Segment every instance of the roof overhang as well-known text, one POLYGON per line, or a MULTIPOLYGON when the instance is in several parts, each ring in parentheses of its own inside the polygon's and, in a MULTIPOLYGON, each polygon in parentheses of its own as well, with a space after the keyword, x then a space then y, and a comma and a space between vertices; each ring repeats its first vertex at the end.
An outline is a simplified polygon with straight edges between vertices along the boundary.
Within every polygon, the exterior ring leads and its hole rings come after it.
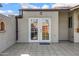
POLYGON ((72 11, 78 9, 79 9, 79 5, 76 6, 71 8, 70 11, 72 11))
POLYGON ((20 11, 69 11, 69 9, 20 9, 20 11))

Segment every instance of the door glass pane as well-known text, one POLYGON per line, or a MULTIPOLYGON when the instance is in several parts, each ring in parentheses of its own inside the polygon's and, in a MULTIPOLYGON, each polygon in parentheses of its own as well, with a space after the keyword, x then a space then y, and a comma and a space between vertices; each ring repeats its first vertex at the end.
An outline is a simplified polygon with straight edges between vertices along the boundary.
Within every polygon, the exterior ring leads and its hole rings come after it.
POLYGON ((44 19, 46 20, 42 20, 42 40, 49 40, 49 27, 48 29, 49 25, 48 19, 44 19))
POLYGON ((31 40, 38 40, 38 25, 37 27, 38 23, 38 19, 31 19, 31 40))

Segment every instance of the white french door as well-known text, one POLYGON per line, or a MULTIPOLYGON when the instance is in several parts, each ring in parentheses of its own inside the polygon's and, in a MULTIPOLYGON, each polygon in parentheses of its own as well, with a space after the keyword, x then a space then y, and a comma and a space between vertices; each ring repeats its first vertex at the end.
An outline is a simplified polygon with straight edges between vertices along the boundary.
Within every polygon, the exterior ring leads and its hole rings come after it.
POLYGON ((29 21, 29 42, 50 42, 51 40, 51 32, 50 34, 51 30, 51 26, 50 19, 48 18, 30 18, 29 21))

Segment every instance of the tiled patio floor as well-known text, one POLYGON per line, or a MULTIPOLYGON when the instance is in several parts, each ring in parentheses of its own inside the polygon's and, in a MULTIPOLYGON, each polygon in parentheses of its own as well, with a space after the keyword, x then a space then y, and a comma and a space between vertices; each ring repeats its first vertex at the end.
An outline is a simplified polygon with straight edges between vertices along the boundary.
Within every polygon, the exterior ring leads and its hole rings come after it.
POLYGON ((2 54, 8 56, 19 56, 23 54, 26 54, 32 56, 79 56, 79 43, 76 44, 68 42, 63 42, 61 43, 52 43, 49 45, 41 45, 38 43, 32 43, 28 44, 24 43, 17 43, 12 46, 3 52, 2 54))

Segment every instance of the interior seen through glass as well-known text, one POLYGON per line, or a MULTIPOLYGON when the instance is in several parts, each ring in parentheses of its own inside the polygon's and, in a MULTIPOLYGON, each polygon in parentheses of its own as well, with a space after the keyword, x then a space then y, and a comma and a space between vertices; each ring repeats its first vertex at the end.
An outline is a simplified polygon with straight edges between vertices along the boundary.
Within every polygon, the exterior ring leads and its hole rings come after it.
POLYGON ((49 28, 48 30, 49 24, 48 19, 42 19, 41 24, 40 22, 41 25, 38 24, 39 20, 38 22, 39 19, 31 19, 31 40, 38 40, 38 35, 39 37, 38 32, 42 32, 41 36, 42 34, 42 40, 49 40, 49 28), (40 25, 42 29, 40 30, 42 31, 38 31, 39 27, 40 25))

